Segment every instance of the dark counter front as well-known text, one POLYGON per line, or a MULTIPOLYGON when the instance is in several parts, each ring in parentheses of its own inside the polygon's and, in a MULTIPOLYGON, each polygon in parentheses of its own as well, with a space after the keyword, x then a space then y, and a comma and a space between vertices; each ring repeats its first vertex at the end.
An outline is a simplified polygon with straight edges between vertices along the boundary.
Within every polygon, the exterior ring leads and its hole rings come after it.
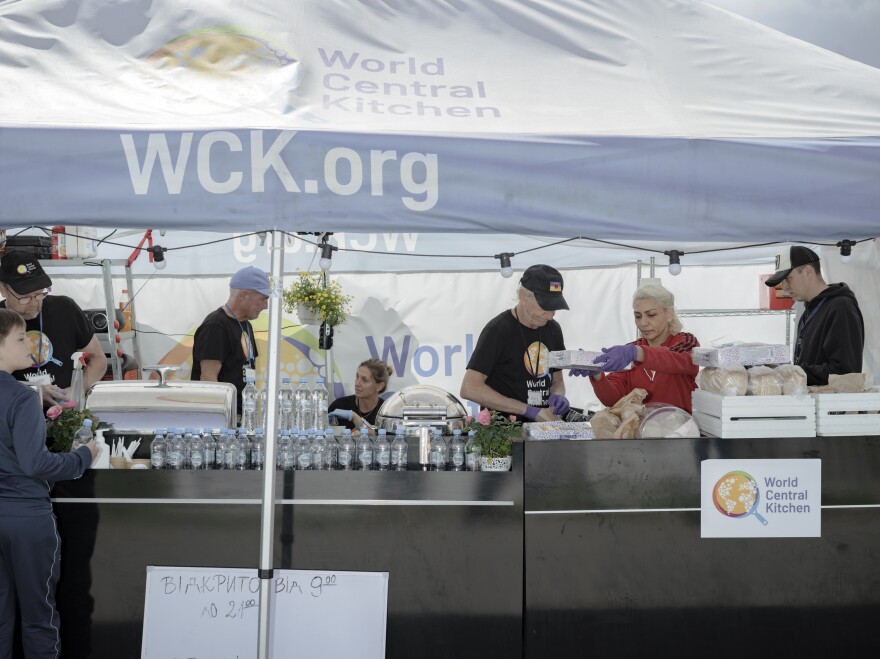
POLYGON ((834 437, 801 439, 707 439, 558 442, 531 442, 526 445, 525 514, 525 656, 534 659, 553 657, 632 657, 653 655, 693 657, 822 657, 875 656, 880 644, 880 437, 834 437), (822 538, 700 539, 700 461, 712 458, 820 458, 822 462, 822 538))
MULTIPOLYGON (((275 567, 289 569, 389 571, 386 657, 522 657, 523 547, 523 446, 516 444, 513 471, 508 473, 342 472, 276 472, 275 567)), ((56 486, 56 506, 66 563, 57 592, 65 642, 63 658, 83 656, 112 659, 140 657, 146 571, 148 565, 227 567, 258 567, 262 472, 90 471, 82 480, 56 486)))

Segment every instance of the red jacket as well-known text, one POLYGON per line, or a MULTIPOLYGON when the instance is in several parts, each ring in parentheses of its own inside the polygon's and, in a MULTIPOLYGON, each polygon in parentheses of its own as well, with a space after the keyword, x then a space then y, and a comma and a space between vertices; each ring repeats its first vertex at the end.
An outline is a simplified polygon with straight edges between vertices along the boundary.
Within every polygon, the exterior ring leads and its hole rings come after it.
POLYGON ((602 404, 609 407, 614 405, 618 400, 636 388, 645 389, 648 393, 645 403, 657 402, 668 403, 691 413, 692 409, 691 392, 696 388, 695 379, 700 368, 692 362, 691 349, 700 345, 692 334, 682 332, 668 337, 662 346, 650 347, 645 339, 639 339, 631 344, 642 347, 646 359, 642 362, 635 362, 631 369, 616 373, 606 374, 598 381, 590 377, 594 391, 602 404))

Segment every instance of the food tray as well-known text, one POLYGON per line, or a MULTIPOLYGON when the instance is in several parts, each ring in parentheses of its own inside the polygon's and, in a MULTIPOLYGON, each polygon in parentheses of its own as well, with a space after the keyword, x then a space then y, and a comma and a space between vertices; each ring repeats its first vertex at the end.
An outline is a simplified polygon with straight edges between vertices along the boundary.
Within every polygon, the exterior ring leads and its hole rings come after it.
POLYGON ((843 393, 811 394, 816 403, 816 434, 820 436, 835 436, 877 434, 880 429, 880 392, 873 393, 843 393))
POLYGON ((739 438, 816 437, 816 421, 815 402, 811 396, 725 396, 696 389, 692 394, 693 415, 702 434, 726 438, 739 438))
POLYGON ((718 367, 736 365, 750 366, 759 365, 774 365, 791 363, 789 346, 783 345, 765 344, 767 345, 733 346, 713 348, 697 347, 691 350, 693 363, 699 366, 718 367))
POLYGON ((594 439, 594 434, 590 422, 575 422, 552 421, 546 422, 523 423, 523 428, 527 439, 538 440, 577 440, 594 439))

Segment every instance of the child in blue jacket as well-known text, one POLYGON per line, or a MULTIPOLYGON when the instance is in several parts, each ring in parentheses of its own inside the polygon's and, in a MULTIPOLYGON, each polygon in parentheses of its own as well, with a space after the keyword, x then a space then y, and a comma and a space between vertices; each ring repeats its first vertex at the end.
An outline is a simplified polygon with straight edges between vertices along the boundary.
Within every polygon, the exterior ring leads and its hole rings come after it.
POLYGON ((76 479, 83 475, 98 453, 94 441, 67 454, 52 454, 46 448, 46 428, 39 394, 11 377, 11 373, 31 365, 31 347, 25 331, 25 321, 17 312, 0 308, 0 657, 11 656, 16 599, 20 608, 24 653, 29 658, 56 658, 60 655, 59 616, 55 606, 55 591, 59 576, 60 542, 50 502, 50 481, 76 479))

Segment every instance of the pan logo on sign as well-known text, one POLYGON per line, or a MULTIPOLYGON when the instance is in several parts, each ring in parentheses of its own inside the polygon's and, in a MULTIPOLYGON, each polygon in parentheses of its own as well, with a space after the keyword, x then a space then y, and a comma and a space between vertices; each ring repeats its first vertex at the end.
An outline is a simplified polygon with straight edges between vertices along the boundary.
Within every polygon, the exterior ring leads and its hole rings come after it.
POLYGON ((743 471, 731 471, 722 476, 716 483, 713 489, 713 502, 717 510, 723 515, 733 518, 743 518, 754 515, 757 520, 766 526, 769 522, 757 512, 760 501, 760 490, 754 477, 743 471))

